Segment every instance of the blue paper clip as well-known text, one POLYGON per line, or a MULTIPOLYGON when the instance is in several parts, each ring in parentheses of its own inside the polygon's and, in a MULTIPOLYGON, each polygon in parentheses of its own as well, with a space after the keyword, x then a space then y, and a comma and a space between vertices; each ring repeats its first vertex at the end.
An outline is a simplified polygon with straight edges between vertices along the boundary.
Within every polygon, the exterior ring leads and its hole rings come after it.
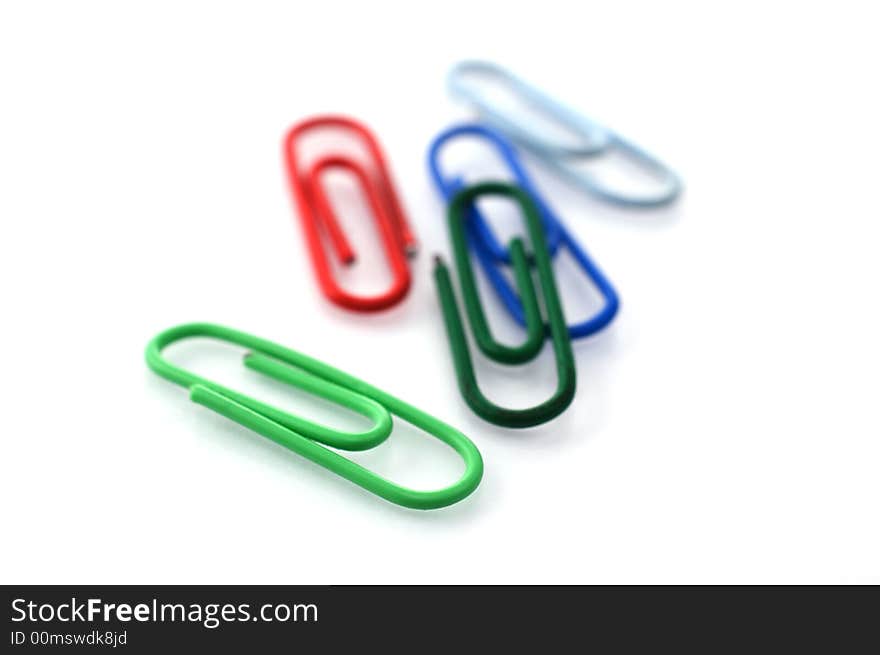
MULTIPOLYGON (((490 128, 479 124, 461 124, 447 129, 436 137, 429 148, 428 163, 431 175, 443 198, 448 202, 465 184, 463 177, 446 178, 440 168, 440 151, 447 142, 459 136, 479 137, 491 143, 511 170, 514 182, 531 196, 539 210, 546 235, 548 249, 552 255, 561 247, 567 248, 586 275, 593 283, 605 302, 598 312, 582 322, 568 326, 571 338, 589 337, 609 324, 619 310, 619 299, 614 288, 588 254, 554 214, 542 198, 520 162, 512 145, 502 136, 490 128)), ((525 326, 525 318, 521 302, 515 290, 504 275, 499 264, 510 262, 509 254, 500 243, 480 211, 473 205, 468 215, 469 241, 478 260, 495 290, 510 313, 518 323, 525 326)))
POLYGON ((632 142, 561 104, 507 70, 493 63, 477 61, 464 61, 455 65, 448 74, 448 85, 452 94, 474 106, 484 120, 515 142, 526 148, 566 180, 598 198, 618 205, 634 207, 658 207, 672 202, 681 192, 682 184, 678 175, 658 159, 632 142), (577 170, 573 165, 577 159, 597 157, 615 150, 657 177, 663 186, 662 191, 649 195, 629 195, 605 186, 596 176, 577 170), (543 114, 580 140, 581 145, 571 146, 550 140, 533 127, 519 123, 489 100, 473 83, 469 84, 462 78, 469 75, 492 78, 506 86, 524 105, 543 114))

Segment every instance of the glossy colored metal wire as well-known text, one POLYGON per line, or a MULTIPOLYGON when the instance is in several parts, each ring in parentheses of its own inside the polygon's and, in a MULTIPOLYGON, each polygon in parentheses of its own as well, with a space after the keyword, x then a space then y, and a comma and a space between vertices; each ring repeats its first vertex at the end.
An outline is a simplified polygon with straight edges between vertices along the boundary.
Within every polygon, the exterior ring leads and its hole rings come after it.
POLYGON ((541 424, 554 418, 568 407, 574 396, 576 385, 575 363, 545 241, 538 209, 527 192, 507 183, 487 182, 462 189, 453 197, 448 209, 448 220, 454 258, 467 314, 478 348, 491 360, 505 364, 530 362, 540 351, 544 342, 545 330, 523 242, 518 236, 510 243, 510 253, 519 291, 522 296, 527 335, 523 344, 513 347, 498 342, 491 333, 484 314, 469 259, 465 234, 468 211, 478 197, 491 195, 507 197, 517 202, 522 210, 533 249, 533 256, 547 314, 557 369, 557 390, 551 398, 536 406, 526 409, 508 409, 491 402, 479 388, 448 268, 439 256, 435 260, 434 276, 455 367, 460 392, 473 411, 489 422, 506 427, 521 428, 541 424))
POLYGON ((680 194, 682 186, 680 177, 665 164, 639 146, 565 106, 504 68, 493 63, 481 61, 464 61, 455 65, 448 74, 448 85, 452 94, 474 107, 483 119, 515 142, 529 150, 564 179, 599 198, 618 205, 637 207, 656 207, 670 203, 680 194), (579 160, 606 155, 614 150, 658 178, 663 188, 657 193, 640 195, 628 194, 605 185, 594 175, 580 171, 575 166, 579 160), (579 145, 570 146, 547 137, 535 125, 519 121, 509 112, 493 102, 474 80, 479 77, 500 84, 516 97, 521 104, 563 128, 578 139, 579 145))
MULTIPOLYGON (((502 135, 487 126, 478 124, 460 124, 441 132, 431 144, 428 155, 428 163, 431 175, 442 196, 449 202, 466 184, 462 176, 449 177, 441 171, 440 157, 442 149, 452 140, 463 137, 477 138, 486 142, 494 148, 508 167, 516 184, 527 192, 537 207, 551 256, 561 247, 566 248, 603 298, 603 305, 595 313, 584 320, 569 326, 569 333, 572 338, 587 337, 601 330, 611 322, 619 309, 620 301, 614 287, 586 251, 549 207, 526 172, 513 147, 502 135)), ((502 246, 479 209, 473 205, 468 208, 468 236, 479 262, 506 308, 516 321, 525 326, 526 318, 522 302, 502 271, 501 264, 511 262, 511 253, 502 246)))
POLYGON ((365 126, 351 118, 336 116, 317 116, 294 125, 286 134, 284 151, 289 181, 308 246, 316 277, 323 292, 332 302, 348 309, 365 312, 386 309, 401 301, 409 291, 411 279, 407 257, 416 254, 416 242, 405 216, 382 151, 374 136, 365 126), (335 279, 322 240, 322 232, 330 241, 340 261, 347 266, 355 262, 355 254, 344 233, 321 181, 321 176, 330 169, 346 170, 355 176, 364 192, 380 233, 393 281, 391 287, 383 293, 370 296, 359 296, 344 290, 335 279), (345 155, 331 153, 319 158, 308 168, 304 168, 296 144, 305 133, 325 127, 345 131, 358 139, 370 154, 372 165, 368 168, 358 161, 345 155))
POLYGON ((288 348, 234 329, 213 324, 195 323, 178 326, 162 332, 149 343, 146 352, 147 365, 157 374, 189 390, 191 399, 303 456, 344 478, 393 503, 416 509, 433 509, 453 504, 471 494, 481 481, 483 465, 479 451, 465 435, 448 425, 389 394, 337 369, 288 348), (162 356, 162 350, 170 344, 191 337, 209 337, 251 349, 243 361, 249 368, 355 411, 372 420, 374 426, 362 432, 349 433, 322 426, 278 409, 177 367, 162 356), (392 414, 427 432, 455 449, 464 460, 465 470, 460 479, 446 488, 434 491, 412 490, 385 479, 322 445, 348 450, 365 450, 382 443, 392 432, 392 414))

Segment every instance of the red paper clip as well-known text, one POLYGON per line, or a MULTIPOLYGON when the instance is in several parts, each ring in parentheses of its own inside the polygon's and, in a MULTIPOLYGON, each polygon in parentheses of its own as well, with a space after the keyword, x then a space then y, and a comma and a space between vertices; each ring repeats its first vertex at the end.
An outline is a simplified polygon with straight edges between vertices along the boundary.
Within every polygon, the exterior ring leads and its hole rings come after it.
POLYGON ((369 130, 357 121, 344 117, 327 115, 307 119, 293 126, 287 134, 285 141, 285 155, 290 183, 310 252, 315 273, 322 291, 332 302, 349 309, 366 312, 385 309, 399 302, 409 291, 411 279, 407 257, 416 254, 416 241, 410 229, 392 182, 381 148, 369 130), (340 226, 327 194, 320 181, 321 175, 331 169, 345 169, 356 177, 363 189, 380 231, 393 279, 390 289, 375 296, 356 296, 342 289, 334 278, 322 240, 321 230, 325 232, 342 263, 348 266, 355 261, 355 254, 340 226), (341 154, 328 154, 316 159, 309 168, 302 170, 295 143, 306 132, 316 128, 339 128, 352 132, 361 139, 372 159, 372 170, 368 170, 360 162, 341 154))

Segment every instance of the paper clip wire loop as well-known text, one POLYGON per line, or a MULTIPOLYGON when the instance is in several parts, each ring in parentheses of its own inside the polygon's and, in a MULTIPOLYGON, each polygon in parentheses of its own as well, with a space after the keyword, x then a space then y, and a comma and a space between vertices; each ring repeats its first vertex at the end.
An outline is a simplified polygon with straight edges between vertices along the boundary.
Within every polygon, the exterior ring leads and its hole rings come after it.
MULTIPOLYGON (((494 147, 510 170, 516 185, 528 193, 538 210, 549 252, 552 256, 561 246, 566 248, 602 297, 603 305, 597 312, 585 320, 569 326, 569 333, 572 338, 582 338, 597 333, 613 320, 619 309, 620 301, 615 289, 586 251, 551 210, 526 172, 511 144, 496 131, 483 125, 467 123, 454 126, 440 133, 429 147, 428 162, 431 176, 444 199, 448 202, 466 185, 462 177, 446 177, 441 169, 440 156, 443 147, 450 141, 458 137, 469 136, 485 140, 494 147)), ((499 263, 511 263, 510 253, 502 246, 478 208, 472 204, 467 208, 469 240, 481 266, 508 311, 518 323, 526 327, 526 318, 520 298, 499 267, 499 263)))
POLYGON ((365 126, 350 118, 339 116, 317 116, 294 125, 287 133, 284 153, 290 185, 295 200, 317 280, 324 294, 334 303, 348 309, 365 312, 386 309, 401 301, 409 291, 411 278, 407 257, 415 254, 417 244, 409 226, 393 184, 385 158, 376 139, 365 126), (371 296, 359 296, 346 291, 336 281, 322 241, 323 230, 343 265, 353 264, 356 255, 344 233, 321 181, 322 174, 332 169, 343 169, 354 175, 364 192, 378 227, 393 280, 390 288, 383 293, 371 296), (304 169, 297 148, 297 141, 308 131, 325 128, 337 128, 356 134, 369 153, 373 164, 371 171, 351 157, 340 154, 329 154, 319 158, 308 168, 304 169))
POLYGON ((489 329, 482 307, 469 258, 465 234, 465 223, 470 215, 467 210, 479 196, 492 195, 508 197, 517 202, 522 210, 532 244, 534 260, 547 314, 557 369, 557 389, 551 398, 539 405, 526 409, 510 409, 499 406, 488 399, 479 388, 448 268, 441 257, 435 257, 434 277, 461 394, 474 412, 491 423, 510 428, 522 428, 542 424, 556 417, 568 407, 574 397, 576 385, 575 362, 537 207, 527 192, 515 186, 499 182, 486 182, 462 189, 453 198, 448 209, 448 219, 453 255, 468 318, 477 346, 483 354, 494 361, 505 364, 523 363, 533 359, 543 347, 545 329, 522 239, 518 237, 512 240, 510 250, 519 290, 523 298, 527 336, 521 345, 513 347, 497 342, 489 329))
POLYGON ((485 121, 528 150, 570 183, 599 198, 617 205, 635 207, 657 207, 673 202, 681 192, 682 184, 679 176, 663 162, 634 143, 565 106, 506 69, 493 63, 481 61, 464 61, 455 65, 448 74, 448 86, 451 94, 473 106, 485 121), (657 193, 640 195, 628 194, 605 185, 596 176, 576 169, 574 160, 607 154, 615 150, 657 177, 663 187, 657 193), (477 75, 493 79, 506 87, 526 107, 538 112, 577 138, 580 144, 572 146, 549 138, 532 125, 519 122, 480 92, 477 84, 467 83, 464 78, 477 75))
POLYGON ((162 332, 148 344, 145 361, 155 373, 189 390, 191 399, 299 454, 376 495, 396 504, 415 509, 433 509, 457 503, 474 491, 481 480, 483 469, 482 459, 475 445, 461 432, 387 393, 337 369, 288 348, 231 328, 207 323, 195 323, 178 326, 162 332), (275 379, 351 409, 371 419, 374 425, 363 433, 349 433, 322 426, 278 409, 177 367, 162 356, 162 350, 173 342, 192 337, 209 337, 251 349, 244 359, 245 366, 275 379), (393 414, 427 432, 455 449, 465 462, 465 471, 457 482, 443 489, 432 491, 413 490, 389 481, 322 445, 348 450, 364 450, 380 444, 391 434, 393 414))

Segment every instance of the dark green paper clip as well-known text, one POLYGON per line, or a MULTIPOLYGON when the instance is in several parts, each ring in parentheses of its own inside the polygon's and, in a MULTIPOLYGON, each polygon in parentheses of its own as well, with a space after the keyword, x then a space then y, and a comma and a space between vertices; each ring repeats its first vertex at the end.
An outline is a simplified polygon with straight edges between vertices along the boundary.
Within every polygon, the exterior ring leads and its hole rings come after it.
POLYGON ((469 209, 479 196, 503 196, 513 199, 521 207, 534 251, 533 258, 545 304, 557 368, 557 390, 551 398, 536 406, 525 409, 510 409, 499 406, 488 400, 479 388, 448 268, 440 256, 435 258, 434 276, 461 393, 472 410, 487 421, 504 427, 521 428, 542 424, 556 417, 568 407, 574 397, 576 385, 575 363, 568 331, 557 289, 537 206, 527 193, 519 187, 500 182, 487 182, 464 188, 453 197, 448 208, 448 220, 454 258, 467 314, 479 350, 492 361, 508 365, 521 364, 533 360, 541 350, 545 339, 546 331, 531 274, 528 258, 521 237, 513 238, 509 247, 518 291, 523 303, 527 334, 524 342, 517 346, 509 346, 498 342, 491 333, 479 297, 467 247, 466 224, 469 209))

